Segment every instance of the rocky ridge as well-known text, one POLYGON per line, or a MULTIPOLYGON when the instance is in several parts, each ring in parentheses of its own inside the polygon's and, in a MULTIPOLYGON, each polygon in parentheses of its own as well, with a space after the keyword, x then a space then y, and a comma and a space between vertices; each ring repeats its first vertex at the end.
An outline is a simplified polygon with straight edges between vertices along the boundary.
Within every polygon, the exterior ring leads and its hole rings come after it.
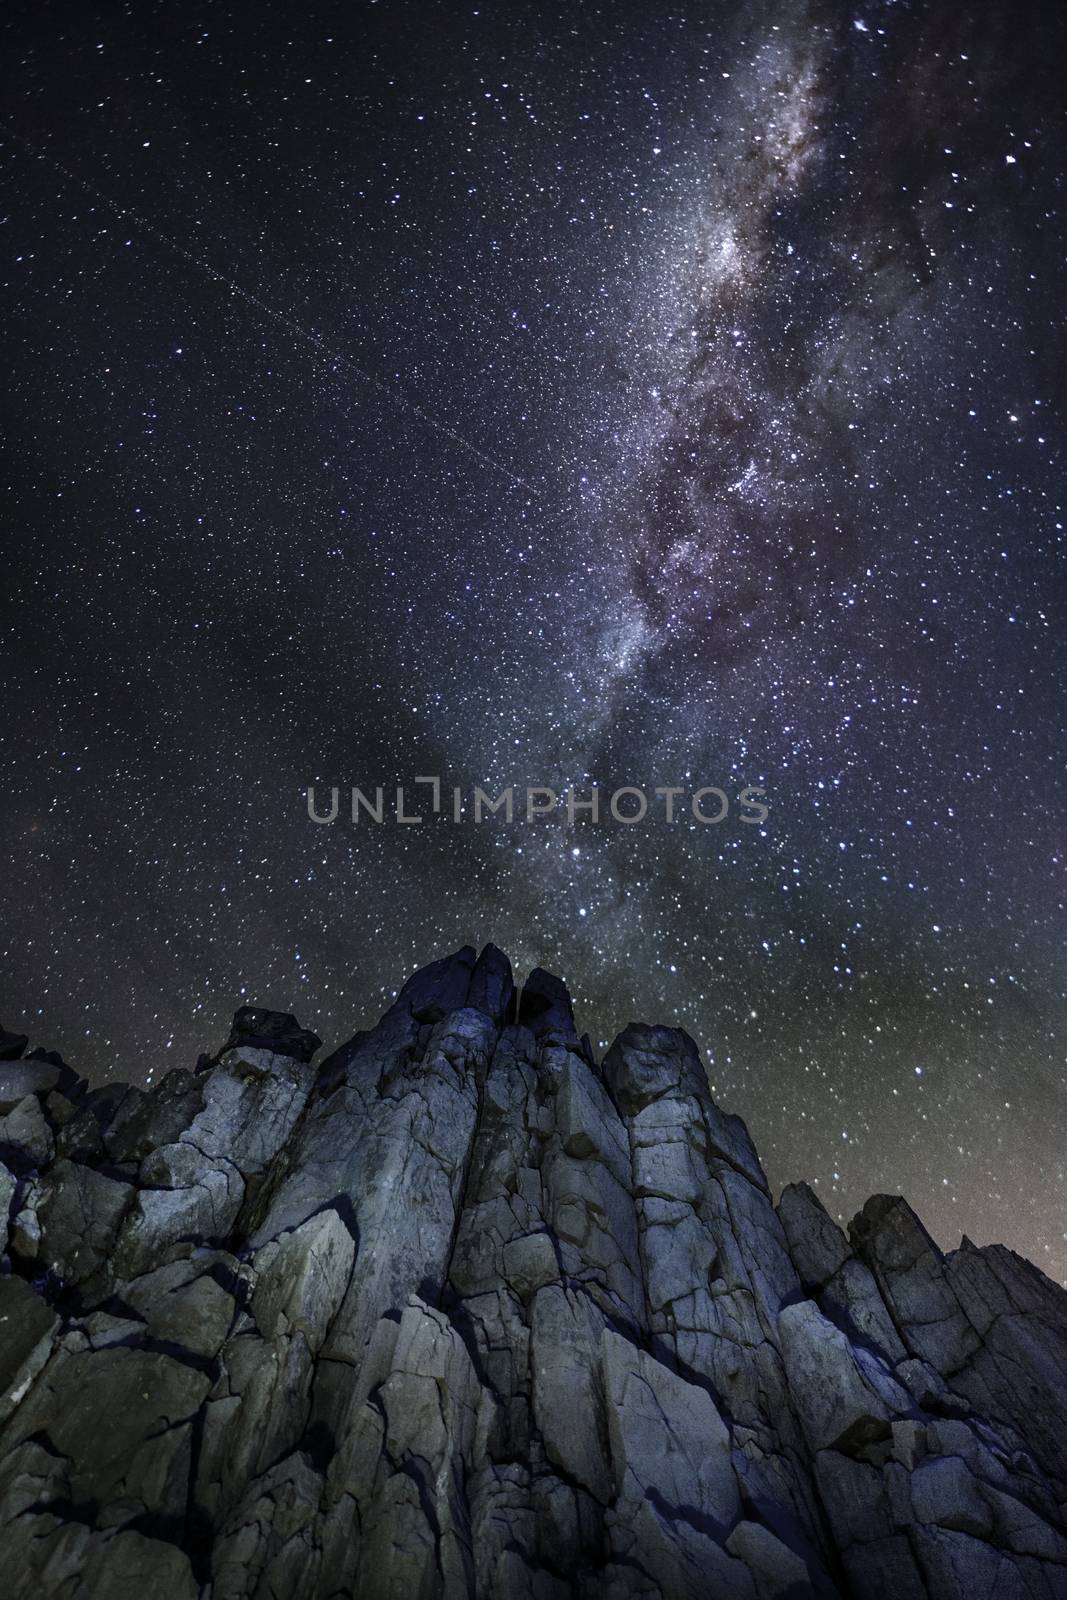
POLYGON ((631 1024, 598 1062, 559 979, 536 970, 518 995, 504 955, 465 948, 412 976, 381 1021, 313 1067, 320 1040, 284 1015, 244 1007, 223 1050, 145 1090, 119 1084, 90 1090, 60 1061, 0 1032, 0 1535, 7 1595, 103 1600, 265 1600, 569 1600, 799 1600, 806 1595, 905 1600, 1056 1600, 1067 1595, 1067 1295, 1003 1246, 940 1252, 901 1197, 874 1196, 843 1234, 805 1184, 787 1187, 776 1207, 744 1124, 714 1104, 696 1046, 682 1030, 631 1024))

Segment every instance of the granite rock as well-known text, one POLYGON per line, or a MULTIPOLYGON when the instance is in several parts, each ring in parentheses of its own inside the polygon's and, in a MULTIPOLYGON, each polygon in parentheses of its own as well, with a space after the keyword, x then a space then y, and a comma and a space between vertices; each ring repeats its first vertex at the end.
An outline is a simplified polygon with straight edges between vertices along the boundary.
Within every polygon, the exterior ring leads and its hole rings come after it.
POLYGON ((900 1196, 875 1196, 844 1232, 805 1184, 789 1185, 777 1206, 745 1126, 714 1103, 696 1043, 680 1029, 630 1024, 598 1063, 561 980, 539 968, 518 993, 506 956, 467 946, 409 977, 382 1019, 310 1066, 320 1041, 288 1014, 243 1006, 222 1050, 143 1089, 115 1083, 89 1090, 65 1067, 0 1034, 0 1521, 9 1593, 97 1600, 346 1600, 847 1600, 1067 1600, 1067 1294, 1001 1246, 941 1251, 900 1196))

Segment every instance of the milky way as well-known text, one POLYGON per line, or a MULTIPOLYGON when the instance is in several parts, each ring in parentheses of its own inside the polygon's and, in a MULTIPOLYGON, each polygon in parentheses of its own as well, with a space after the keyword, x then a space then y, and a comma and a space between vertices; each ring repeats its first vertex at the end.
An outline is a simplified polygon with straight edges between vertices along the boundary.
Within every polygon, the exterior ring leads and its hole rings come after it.
POLYGON ((332 1043, 368 1022, 408 970, 465 941, 496 940, 522 971, 539 962, 565 974, 596 1041, 634 1017, 681 1023, 701 1042, 718 1098, 748 1119, 776 1183, 805 1175, 843 1218, 873 1190, 904 1190, 944 1243, 1002 1238, 1065 1278, 1064 1188, 1063 589, 1059 464, 1062 306, 1063 28, 1054 8, 793 5, 739 8, 315 6, 298 18, 271 6, 82 10, 68 20, 19 4, 5 13, 4 265, 12 375, 7 394, 2 1017, 93 1075, 150 1079, 217 1043, 242 999, 293 1011, 332 1043), (462 785, 765 787, 766 825, 608 824, 315 826, 306 816, 306 785, 408 783, 422 772, 462 785))

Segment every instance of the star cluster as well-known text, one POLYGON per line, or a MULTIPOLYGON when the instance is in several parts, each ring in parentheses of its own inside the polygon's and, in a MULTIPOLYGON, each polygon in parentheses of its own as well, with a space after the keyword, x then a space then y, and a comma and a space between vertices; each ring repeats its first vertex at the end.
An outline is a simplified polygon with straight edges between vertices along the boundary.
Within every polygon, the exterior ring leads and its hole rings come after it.
POLYGON ((580 1019, 601 1046, 630 1018, 681 1023, 702 1044, 715 1094, 748 1121, 775 1183, 806 1177, 843 1219, 873 1190, 903 1190, 944 1245, 1001 1238, 1064 1279, 1064 554, 1060 472, 1064 24, 1054 8, 878 4, 435 6, 368 0, 368 4, 12 7, 5 14, 3 269, 10 354, 4 480, 6 617, 0 1017, 92 1075, 149 1081, 220 1041, 239 1002, 290 1009, 333 1044, 373 1018, 406 972, 461 943, 494 939, 521 971, 540 963, 567 977, 580 1019), (316 826, 304 805, 307 784, 390 785, 429 772, 457 785, 764 787, 766 825, 567 822, 316 826))

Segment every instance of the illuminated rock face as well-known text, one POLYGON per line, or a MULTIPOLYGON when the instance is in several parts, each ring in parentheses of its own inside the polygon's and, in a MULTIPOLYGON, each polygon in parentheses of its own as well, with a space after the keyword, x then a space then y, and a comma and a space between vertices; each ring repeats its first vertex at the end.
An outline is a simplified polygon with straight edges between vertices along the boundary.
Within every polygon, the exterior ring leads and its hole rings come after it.
POLYGON ((798 1600, 805 1595, 1023 1600, 1067 1597, 1067 1295, 1003 1247, 939 1252, 901 1198, 874 1197, 844 1236, 805 1185, 788 1188, 776 1208, 744 1125, 713 1104, 695 1044, 679 1029, 629 1026, 598 1064, 558 979, 535 972, 518 997, 505 957, 467 948, 413 976, 379 1024, 313 1067, 317 1040, 289 1017, 245 1009, 222 1052, 144 1092, 119 1086, 88 1092, 63 1065, 0 1061, 0 1213, 9 1275, 0 1278, 0 1546, 10 1596, 409 1600, 566 1600, 798 1600))

